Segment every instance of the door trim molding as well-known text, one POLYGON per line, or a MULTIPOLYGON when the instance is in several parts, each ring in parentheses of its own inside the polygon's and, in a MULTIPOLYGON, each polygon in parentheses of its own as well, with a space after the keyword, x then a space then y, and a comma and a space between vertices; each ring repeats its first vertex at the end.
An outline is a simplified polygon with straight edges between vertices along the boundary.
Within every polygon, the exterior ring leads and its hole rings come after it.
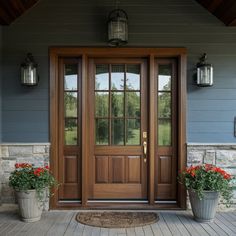
MULTIPOLYGON (((177 172, 182 171, 186 166, 186 93, 186 60, 187 52, 186 48, 134 48, 84 47, 49 47, 50 73, 50 141, 51 145, 50 154, 50 163, 53 174, 58 179, 59 174, 58 169, 59 160, 58 145, 59 145, 58 138, 58 85, 58 78, 59 74, 58 67, 59 57, 82 57, 82 119, 84 123, 82 127, 82 178, 82 192, 81 207, 89 207, 87 194, 88 180, 88 171, 89 139, 88 130, 89 126, 88 122, 89 118, 88 109, 86 105, 88 101, 88 90, 87 86, 88 76, 87 70, 89 57, 102 57, 107 58, 125 57, 127 58, 142 57, 149 59, 149 78, 154 77, 154 59, 157 57, 174 57, 178 59, 178 113, 178 134, 177 138, 178 154, 178 165, 177 172)), ((148 196, 149 200, 149 207, 155 204, 154 197, 154 166, 155 152, 154 145, 155 139, 154 130, 150 129, 149 136, 149 141, 151 148, 149 152, 150 163, 149 166, 148 196)), ((186 209, 186 191, 182 185, 178 184, 178 198, 177 200, 179 208, 186 209)), ((57 190, 50 201, 50 209, 65 209, 66 205, 59 204, 57 190)), ((154 105, 154 97, 152 92, 150 90, 149 102, 149 106, 154 105)), ((155 120, 155 114, 150 110, 149 121, 151 125, 155 120)), ((154 89, 153 82, 150 78, 149 87, 154 89)))

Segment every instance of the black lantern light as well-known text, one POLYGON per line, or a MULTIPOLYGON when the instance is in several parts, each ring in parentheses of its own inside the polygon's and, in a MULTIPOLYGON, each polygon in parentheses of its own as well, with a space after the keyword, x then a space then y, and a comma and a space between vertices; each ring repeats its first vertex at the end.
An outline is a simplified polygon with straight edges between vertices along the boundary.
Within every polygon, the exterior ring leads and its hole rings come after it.
POLYGON ((200 58, 200 60, 197 64, 197 85, 201 87, 213 86, 213 68, 211 64, 207 63, 206 62, 207 56, 205 52, 200 58))
POLYGON ((127 14, 124 10, 120 9, 116 9, 112 11, 111 11, 108 18, 108 41, 109 45, 114 46, 119 46, 127 44, 128 40, 128 18, 127 14))
POLYGON ((21 84, 23 85, 30 86, 34 86, 38 84, 38 79, 37 64, 35 62, 33 57, 31 53, 28 53, 26 59, 25 57, 25 61, 21 64, 21 84))

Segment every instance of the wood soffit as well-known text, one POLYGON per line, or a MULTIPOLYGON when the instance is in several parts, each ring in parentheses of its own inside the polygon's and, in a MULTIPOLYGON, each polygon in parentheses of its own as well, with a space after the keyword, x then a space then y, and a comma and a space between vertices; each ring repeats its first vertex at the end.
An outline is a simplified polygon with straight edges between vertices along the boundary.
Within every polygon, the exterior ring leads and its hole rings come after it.
MULTIPOLYGON (((195 0, 200 4, 219 19, 227 26, 236 26, 236 0, 195 0)), ((9 25, 16 19, 32 7, 38 2, 41 0, 0 0, 0 25, 9 25)))

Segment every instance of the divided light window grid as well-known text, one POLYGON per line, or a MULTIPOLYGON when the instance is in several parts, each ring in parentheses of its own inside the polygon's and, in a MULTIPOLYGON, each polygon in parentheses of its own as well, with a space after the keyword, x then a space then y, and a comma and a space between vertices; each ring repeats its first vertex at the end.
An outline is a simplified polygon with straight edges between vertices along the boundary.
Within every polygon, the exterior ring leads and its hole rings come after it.
POLYGON ((78 79, 78 64, 65 64, 64 67, 64 141, 65 145, 78 145, 78 128, 79 130, 78 123, 78 100, 79 96, 78 79))
POLYGON ((96 129, 95 140, 96 145, 140 145, 140 135, 141 126, 140 122, 141 116, 141 101, 140 64, 96 64, 95 81, 95 131, 96 129))
POLYGON ((172 144, 172 92, 173 94, 172 85, 173 84, 172 77, 172 64, 159 64, 158 67, 158 85, 157 100, 158 98, 157 106, 158 116, 157 120, 158 126, 158 138, 157 138, 159 147, 160 146, 171 146, 172 144))

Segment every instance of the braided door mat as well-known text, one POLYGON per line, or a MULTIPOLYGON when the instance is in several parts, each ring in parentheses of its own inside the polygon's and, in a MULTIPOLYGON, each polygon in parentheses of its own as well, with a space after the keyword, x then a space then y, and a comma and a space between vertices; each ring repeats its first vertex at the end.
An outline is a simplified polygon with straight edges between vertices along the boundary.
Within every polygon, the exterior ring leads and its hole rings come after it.
POLYGON ((82 212, 77 214, 76 219, 79 222, 83 224, 92 226, 96 227, 113 228, 121 228, 138 227, 147 225, 152 224, 158 221, 159 219, 158 215, 156 213, 152 212, 82 212))

